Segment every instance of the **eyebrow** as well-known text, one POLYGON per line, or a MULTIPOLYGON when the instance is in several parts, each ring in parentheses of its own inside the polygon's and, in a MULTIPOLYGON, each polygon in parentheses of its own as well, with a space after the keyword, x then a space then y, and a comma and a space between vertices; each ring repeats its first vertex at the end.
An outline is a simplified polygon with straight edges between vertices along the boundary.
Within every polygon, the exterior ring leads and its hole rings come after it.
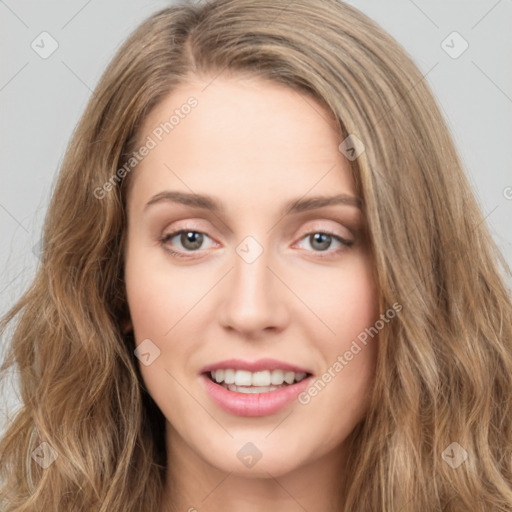
MULTIPOLYGON (((317 209, 327 206, 339 204, 352 206, 362 210, 362 202, 360 198, 345 194, 340 194, 332 196, 317 196, 306 198, 300 198, 291 200, 285 203, 280 213, 281 216, 317 209)), ((172 202, 202 209, 209 210, 215 213, 223 213, 225 209, 222 204, 211 196, 193 193, 189 193, 174 191, 163 191, 153 196, 145 205, 144 210, 152 205, 163 202, 172 202)))

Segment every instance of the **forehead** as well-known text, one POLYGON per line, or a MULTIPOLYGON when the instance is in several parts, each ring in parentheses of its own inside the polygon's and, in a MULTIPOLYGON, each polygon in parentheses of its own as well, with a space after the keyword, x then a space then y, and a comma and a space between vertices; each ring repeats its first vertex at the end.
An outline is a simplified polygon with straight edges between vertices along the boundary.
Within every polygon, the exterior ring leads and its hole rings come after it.
POLYGON ((349 163, 337 148, 341 141, 335 120, 329 112, 311 97, 275 83, 256 78, 217 77, 193 80, 182 85, 167 96, 153 109, 142 125, 138 135, 139 147, 151 139, 152 148, 136 167, 132 175, 134 200, 170 188, 205 193, 251 204, 257 199, 306 195, 311 189, 315 194, 330 193, 354 193, 349 163))

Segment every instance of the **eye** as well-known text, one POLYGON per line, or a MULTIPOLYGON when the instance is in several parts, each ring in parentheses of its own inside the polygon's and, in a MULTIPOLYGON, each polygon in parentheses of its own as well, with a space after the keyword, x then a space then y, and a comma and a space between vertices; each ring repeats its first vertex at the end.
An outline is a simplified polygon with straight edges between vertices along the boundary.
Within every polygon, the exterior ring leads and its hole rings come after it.
POLYGON ((301 240, 306 240, 314 252, 327 252, 332 247, 333 243, 338 244, 338 249, 336 250, 329 251, 329 254, 337 253, 344 250, 344 249, 353 245, 353 241, 347 240, 333 233, 319 231, 310 233, 303 237, 301 240))
MULTIPOLYGON (((185 258, 190 257, 194 252, 198 252, 202 249, 208 249, 217 245, 208 235, 199 231, 183 229, 168 234, 164 234, 160 241, 165 248, 172 256, 185 258), (206 241, 211 242, 205 246, 206 241)), ((297 245, 300 247, 301 242, 306 241, 310 248, 305 247, 306 250, 311 250, 316 253, 327 253, 318 256, 325 257, 334 255, 353 245, 354 242, 333 233, 321 231, 307 233, 297 245)))
MULTIPOLYGON (((180 230, 175 232, 164 235, 161 240, 161 243, 165 245, 166 249, 172 254, 176 256, 182 256, 186 257, 185 254, 180 253, 194 252, 209 247, 204 247, 203 245, 206 240, 212 240, 207 235, 201 232, 193 230, 180 230), (171 247, 177 247, 179 251, 174 251, 171 247)), ((208 246, 211 247, 216 244, 212 243, 208 246)))

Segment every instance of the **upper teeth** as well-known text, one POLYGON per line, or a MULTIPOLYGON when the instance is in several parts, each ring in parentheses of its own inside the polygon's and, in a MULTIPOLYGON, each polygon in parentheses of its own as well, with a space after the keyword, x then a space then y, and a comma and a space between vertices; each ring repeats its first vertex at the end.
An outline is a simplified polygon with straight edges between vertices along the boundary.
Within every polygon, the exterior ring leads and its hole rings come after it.
POLYGON ((280 385, 284 382, 291 384, 295 382, 299 382, 306 377, 306 373, 296 373, 291 371, 275 370, 268 370, 253 372, 244 370, 224 369, 211 371, 211 378, 218 383, 233 384, 240 386, 263 386, 280 385))

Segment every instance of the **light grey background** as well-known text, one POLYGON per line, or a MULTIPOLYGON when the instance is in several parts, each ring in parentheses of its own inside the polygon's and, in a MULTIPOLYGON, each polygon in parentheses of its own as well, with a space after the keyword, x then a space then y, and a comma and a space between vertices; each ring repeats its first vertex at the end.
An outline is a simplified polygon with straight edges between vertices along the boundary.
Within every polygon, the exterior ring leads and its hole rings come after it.
MULTIPOLYGON (((0 235, 0 315, 6 312, 32 280, 38 261, 33 249, 38 242, 50 193, 69 138, 102 72, 118 47, 145 17, 173 2, 160 0, 70 0, 66 1, 0 0, 0 45, 3 50, 0 59, 0 146, 0 235), (51 42, 48 36, 39 36, 45 30, 59 45, 48 58, 43 58, 31 47, 32 43, 48 50, 51 42)), ((356 6, 379 23, 409 51, 435 93, 451 129, 471 182, 494 238, 512 268, 512 0, 351 0, 350 4, 356 6), (469 46, 457 59, 452 57, 464 47, 464 39, 469 46), (455 31, 461 35, 450 36, 455 31)), ((14 412, 15 394, 13 389, 1 410, 14 412)))

